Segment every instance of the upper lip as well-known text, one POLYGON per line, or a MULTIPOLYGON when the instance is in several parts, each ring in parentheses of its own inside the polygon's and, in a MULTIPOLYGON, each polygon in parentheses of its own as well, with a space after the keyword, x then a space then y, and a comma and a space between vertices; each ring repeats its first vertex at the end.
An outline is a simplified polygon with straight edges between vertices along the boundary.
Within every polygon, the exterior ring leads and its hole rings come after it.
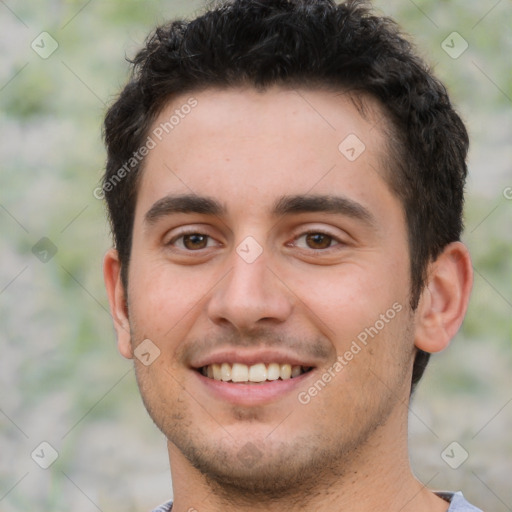
POLYGON ((298 366, 313 367, 317 365, 314 361, 283 351, 271 349, 245 350, 238 348, 223 350, 201 356, 191 363, 191 367, 197 369, 214 364, 230 363, 229 364, 239 363, 249 366, 260 363, 269 364, 273 363, 284 364, 289 364, 293 366, 298 366))

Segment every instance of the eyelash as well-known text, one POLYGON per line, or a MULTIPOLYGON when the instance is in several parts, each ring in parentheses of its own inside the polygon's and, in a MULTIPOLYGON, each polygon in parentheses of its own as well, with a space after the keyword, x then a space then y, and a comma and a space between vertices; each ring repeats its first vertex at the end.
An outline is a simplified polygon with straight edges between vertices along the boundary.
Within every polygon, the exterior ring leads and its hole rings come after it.
POLYGON ((309 235, 322 235, 327 237, 331 239, 334 244, 324 249, 317 249, 307 248, 306 250, 325 252, 332 249, 337 245, 343 245, 343 243, 340 239, 329 233, 325 231, 319 230, 309 230, 305 232, 294 238, 294 241, 309 235))
MULTIPOLYGON (((165 244, 167 246, 171 246, 175 244, 177 240, 179 240, 185 237, 185 236, 196 235, 204 236, 209 238, 210 239, 214 239, 211 236, 201 232, 197 230, 186 230, 188 231, 184 231, 173 237, 170 241, 165 244)), ((185 248, 183 249, 181 248, 179 249, 184 251, 191 252, 197 252, 199 251, 195 251, 189 250, 185 248)))
MULTIPOLYGON (((335 244, 323 249, 302 248, 302 250, 308 250, 317 252, 324 252, 328 251, 332 249, 337 245, 345 245, 343 241, 331 234, 325 231, 319 230, 309 230, 300 234, 292 239, 295 241, 303 237, 307 237, 309 235, 322 235, 330 238, 333 243, 335 244)), ((165 244, 168 246, 172 246, 179 240, 186 236, 193 235, 198 235, 207 237, 210 239, 214 239, 210 235, 201 232, 197 230, 187 230, 173 237, 170 241, 165 244)), ((184 248, 179 248, 179 250, 190 252, 199 252, 201 249, 195 251, 184 248)), ((292 245, 287 243, 286 245, 288 246, 292 245)))

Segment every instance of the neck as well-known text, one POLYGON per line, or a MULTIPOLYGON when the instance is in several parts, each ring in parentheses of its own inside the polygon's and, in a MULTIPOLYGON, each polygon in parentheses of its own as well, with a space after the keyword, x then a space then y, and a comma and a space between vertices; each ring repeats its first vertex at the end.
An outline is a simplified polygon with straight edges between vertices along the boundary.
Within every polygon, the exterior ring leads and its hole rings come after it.
POLYGON ((363 447, 350 457, 350 461, 344 460, 335 468, 331 468, 315 480, 307 490, 303 487, 278 499, 274 496, 268 499, 228 489, 211 480, 192 466, 174 444, 168 442, 174 493, 173 512, 226 512, 263 511, 270 512, 314 510, 318 512, 336 511, 367 512, 378 510, 409 512, 446 512, 448 504, 436 496, 414 477, 410 468, 407 447, 407 412, 404 416, 392 418, 379 428, 363 447))

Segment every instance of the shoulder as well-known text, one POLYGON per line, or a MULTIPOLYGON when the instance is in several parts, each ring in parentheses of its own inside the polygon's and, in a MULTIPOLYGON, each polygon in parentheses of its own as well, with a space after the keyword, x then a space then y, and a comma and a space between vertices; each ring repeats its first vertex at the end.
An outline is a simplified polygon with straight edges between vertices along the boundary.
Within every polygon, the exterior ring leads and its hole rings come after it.
POLYGON ((439 491, 434 493, 449 502, 450 506, 447 512, 482 512, 482 510, 472 505, 466 500, 461 492, 449 492, 439 491))
POLYGON ((172 501, 165 502, 167 503, 162 504, 153 510, 152 512, 171 512, 172 510, 172 501))
MULTIPOLYGON (((439 491, 434 493, 449 502, 450 506, 447 512, 482 512, 482 510, 472 505, 466 500, 461 492, 451 492, 439 491)), ((172 501, 169 501, 155 508, 152 512, 172 512, 172 501)))

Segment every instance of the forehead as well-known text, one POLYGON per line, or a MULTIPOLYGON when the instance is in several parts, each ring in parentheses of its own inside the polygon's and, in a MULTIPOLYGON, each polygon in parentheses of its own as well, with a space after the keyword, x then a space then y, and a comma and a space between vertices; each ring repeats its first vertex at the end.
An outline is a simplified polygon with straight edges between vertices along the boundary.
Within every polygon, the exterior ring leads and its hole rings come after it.
POLYGON ((166 194, 184 193, 221 197, 224 204, 240 200, 248 208, 256 204, 270 206, 270 197, 282 196, 285 190, 288 194, 303 194, 310 191, 326 194, 334 191, 348 193, 357 189, 360 196, 374 187, 388 186, 383 179, 386 156, 384 136, 379 124, 384 116, 377 102, 368 97, 364 99, 364 115, 348 93, 311 89, 287 89, 276 87, 260 92, 252 88, 210 89, 182 95, 173 99, 162 111, 153 124, 149 133, 154 146, 145 158, 138 202, 152 203, 166 194), (235 189, 241 194, 232 195, 235 189))

